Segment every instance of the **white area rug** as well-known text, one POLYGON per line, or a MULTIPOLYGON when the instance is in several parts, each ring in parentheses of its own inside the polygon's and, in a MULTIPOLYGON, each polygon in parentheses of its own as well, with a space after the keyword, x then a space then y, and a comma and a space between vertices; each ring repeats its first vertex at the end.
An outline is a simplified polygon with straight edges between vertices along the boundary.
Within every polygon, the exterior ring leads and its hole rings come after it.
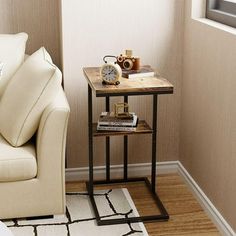
MULTIPOLYGON (((126 236, 130 235, 135 236, 148 236, 148 234, 143 223, 137 223, 102 226, 97 226, 96 222, 93 215, 87 193, 68 193, 66 197, 67 210, 66 215, 54 217, 53 219, 27 220, 21 220, 3 221, 5 223, 15 236, 101 236, 126 236)), ((138 216, 138 213, 131 198, 127 189, 115 189, 111 190, 95 191, 95 200, 97 204, 100 216, 105 219, 138 216)))

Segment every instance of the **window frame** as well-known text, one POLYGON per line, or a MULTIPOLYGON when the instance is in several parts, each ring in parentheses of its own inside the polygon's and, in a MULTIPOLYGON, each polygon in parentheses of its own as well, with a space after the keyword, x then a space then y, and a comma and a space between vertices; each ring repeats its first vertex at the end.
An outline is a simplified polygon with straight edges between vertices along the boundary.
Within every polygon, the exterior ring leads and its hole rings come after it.
POLYGON ((207 0, 206 9, 206 18, 225 24, 230 26, 236 28, 236 3, 234 2, 222 0, 207 0))

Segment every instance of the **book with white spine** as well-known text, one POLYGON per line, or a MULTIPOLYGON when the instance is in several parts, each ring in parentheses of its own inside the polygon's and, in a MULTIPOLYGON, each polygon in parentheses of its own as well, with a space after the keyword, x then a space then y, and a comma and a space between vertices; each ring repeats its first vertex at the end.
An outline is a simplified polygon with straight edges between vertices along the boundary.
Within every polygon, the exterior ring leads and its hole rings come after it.
POLYGON ((122 70, 122 77, 131 79, 132 78, 142 78, 151 77, 155 76, 155 72, 154 69, 150 68, 152 67, 148 65, 143 65, 145 66, 141 66, 139 70, 122 70))
POLYGON ((98 125, 103 126, 136 126, 138 119, 137 115, 133 114, 135 113, 129 113, 131 114, 131 118, 119 118, 115 117, 113 112, 102 112, 100 116, 98 121, 98 125))
POLYGON ((137 128, 135 127, 119 126, 103 126, 97 125, 97 130, 100 131, 136 131, 137 128))

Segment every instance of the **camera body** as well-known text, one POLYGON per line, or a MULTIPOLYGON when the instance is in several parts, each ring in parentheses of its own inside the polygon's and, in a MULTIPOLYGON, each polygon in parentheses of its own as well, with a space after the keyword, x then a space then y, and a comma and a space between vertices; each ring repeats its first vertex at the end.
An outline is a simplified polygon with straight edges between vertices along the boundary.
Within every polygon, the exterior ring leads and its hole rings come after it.
POLYGON ((126 50, 125 55, 121 55, 117 57, 117 64, 122 68, 120 69, 129 70, 139 70, 140 68, 140 58, 136 57, 133 57, 132 54, 132 50, 126 50))

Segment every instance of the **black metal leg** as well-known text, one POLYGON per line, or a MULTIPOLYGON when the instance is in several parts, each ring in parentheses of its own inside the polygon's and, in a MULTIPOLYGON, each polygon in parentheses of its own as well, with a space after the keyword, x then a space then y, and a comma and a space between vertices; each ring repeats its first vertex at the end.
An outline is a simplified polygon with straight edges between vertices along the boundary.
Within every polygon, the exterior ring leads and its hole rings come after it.
MULTIPOLYGON (((110 137, 106 137, 106 180, 109 181, 110 179, 110 137)), ((108 95, 106 98, 106 111, 109 112, 110 110, 110 100, 108 95)))
POLYGON ((157 94, 154 94, 153 97, 153 126, 152 143, 152 169, 151 178, 152 190, 154 194, 156 192, 155 188, 156 182, 156 146, 157 128, 157 94))
MULTIPOLYGON (((119 224, 144 221, 164 221, 169 219, 169 216, 166 210, 158 196, 155 189, 156 179, 156 158, 157 120, 157 95, 153 95, 153 123, 152 146, 152 164, 151 183, 146 177, 136 178, 128 178, 128 137, 126 134, 124 137, 124 178, 120 179, 110 180, 110 143, 109 136, 106 140, 106 166, 107 172, 105 181, 94 181, 93 176, 93 142, 92 119, 92 91, 90 86, 88 86, 88 121, 89 135, 88 139, 89 143, 89 180, 86 184, 93 211, 98 225, 102 225, 119 224), (159 209, 161 214, 156 215, 142 216, 124 218, 108 219, 104 219, 100 216, 94 197, 94 185, 112 184, 121 183, 136 182, 140 182, 140 180, 144 182, 148 188, 159 209)), ((109 111, 109 97, 106 97, 106 110, 109 111)), ((128 103, 128 96, 124 96, 124 101, 128 103)))
MULTIPOLYGON (((123 163, 124 167, 124 180, 127 180, 128 178, 128 137, 126 134, 124 137, 124 165, 123 163)), ((128 103, 128 96, 124 96, 124 102, 127 103, 128 103)))
POLYGON ((128 167, 128 136, 124 136, 124 180, 127 180, 128 178, 128 170, 126 169, 128 169, 127 165, 128 167))
POLYGON ((94 205, 93 206, 98 225, 107 225, 118 224, 139 222, 144 221, 142 222, 148 221, 146 222, 157 221, 165 221, 169 219, 169 216, 158 195, 152 191, 152 185, 147 177, 142 177, 138 178, 128 178, 127 180, 121 179, 116 179, 108 181, 102 181, 104 180, 98 181, 94 181, 94 185, 101 185, 123 183, 140 182, 144 182, 146 185, 151 194, 153 199, 156 203, 157 206, 160 211, 161 214, 155 215, 137 216, 124 218, 124 217, 113 219, 103 219, 99 214, 96 204, 94 205))
POLYGON ((93 142, 92 125, 92 91, 90 87, 90 85, 88 85, 88 127, 89 133, 88 131, 89 147, 89 189, 88 189, 90 197, 91 196, 93 196, 93 142))

